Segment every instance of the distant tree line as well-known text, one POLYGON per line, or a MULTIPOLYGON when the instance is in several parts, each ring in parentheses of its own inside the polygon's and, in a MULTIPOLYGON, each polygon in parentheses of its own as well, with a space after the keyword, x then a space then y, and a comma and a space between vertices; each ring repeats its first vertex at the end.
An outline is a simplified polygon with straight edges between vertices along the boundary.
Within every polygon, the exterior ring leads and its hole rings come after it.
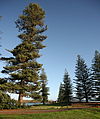
POLYGON ((96 101, 100 101, 100 52, 96 50, 95 53, 94 58, 93 58, 91 67, 89 69, 87 66, 84 59, 79 55, 78 54, 77 58, 76 63, 77 61, 75 68, 76 68, 75 71, 75 77, 77 78, 73 79, 73 87, 71 81, 71 80, 68 74, 69 73, 65 71, 63 83, 60 84, 58 98, 58 102, 61 103, 65 103, 70 104, 71 102, 77 100, 75 101, 83 102, 96 101))

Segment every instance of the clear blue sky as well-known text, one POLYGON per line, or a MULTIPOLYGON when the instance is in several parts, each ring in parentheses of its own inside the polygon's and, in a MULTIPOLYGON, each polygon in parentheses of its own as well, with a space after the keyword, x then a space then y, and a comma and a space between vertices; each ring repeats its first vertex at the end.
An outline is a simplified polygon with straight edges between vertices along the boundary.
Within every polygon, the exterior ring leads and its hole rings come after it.
MULTIPOLYGON (((58 93, 60 82, 62 82, 65 68, 66 68, 72 80, 75 76, 74 71, 75 73, 76 56, 79 54, 84 58, 88 66, 90 67, 92 59, 94 55, 95 50, 99 50, 100 52, 100 0, 0 0, 0 15, 4 17, 0 20, 0 29, 3 33, 1 35, 2 38, 0 42, 2 46, 0 49, 2 54, 2 56, 12 56, 4 49, 12 49, 17 45, 20 43, 20 39, 17 38, 18 33, 19 34, 14 22, 22 12, 23 9, 31 2, 38 3, 44 9, 46 13, 45 24, 49 25, 48 26, 48 30, 45 33, 48 37, 44 43, 47 47, 41 51, 42 55, 43 55, 38 61, 43 64, 48 78, 48 85, 50 88, 50 94, 49 99, 51 99, 56 100, 58 93)), ((0 68, 2 71, 2 66, 6 64, 0 63, 0 68)))

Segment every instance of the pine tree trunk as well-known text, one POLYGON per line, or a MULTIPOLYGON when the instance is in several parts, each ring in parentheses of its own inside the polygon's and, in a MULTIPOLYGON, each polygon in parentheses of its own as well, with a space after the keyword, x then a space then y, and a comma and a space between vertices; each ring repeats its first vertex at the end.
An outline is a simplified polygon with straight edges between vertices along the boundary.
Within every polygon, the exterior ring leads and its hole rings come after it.
POLYGON ((82 99, 79 99, 79 102, 82 102, 82 99))
POLYGON ((86 101, 88 104, 88 97, 86 97, 86 101))
POLYGON ((19 106, 20 105, 21 105, 23 101, 23 96, 20 92, 18 99, 19 106))
POLYGON ((45 101, 44 97, 42 101, 43 105, 45 105, 45 101))
POLYGON ((88 97, 86 91, 85 94, 86 101, 88 104, 88 97))
MULTIPOLYGON (((18 101, 19 105, 21 105, 23 101, 23 94, 21 89, 19 92, 19 96, 18 101)), ((20 85, 23 86, 23 80, 21 80, 20 85)))
POLYGON ((43 100, 43 105, 45 105, 45 102, 43 100))

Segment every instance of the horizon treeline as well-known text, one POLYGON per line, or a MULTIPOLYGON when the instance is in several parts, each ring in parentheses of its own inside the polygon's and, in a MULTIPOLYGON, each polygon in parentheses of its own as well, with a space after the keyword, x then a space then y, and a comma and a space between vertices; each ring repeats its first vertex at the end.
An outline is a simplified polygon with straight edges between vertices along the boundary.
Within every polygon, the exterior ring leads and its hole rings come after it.
POLYGON ((83 102, 96 101, 100 101, 100 52, 96 50, 94 55, 94 59, 93 57, 91 67, 88 68, 86 63, 84 59, 79 55, 77 55, 75 70, 75 79, 73 79, 72 78, 73 82, 72 84, 71 79, 70 77, 67 71, 65 69, 65 73, 64 76, 63 81, 60 85, 59 89, 58 100, 56 100, 60 103, 65 103, 70 104, 72 102, 83 102))

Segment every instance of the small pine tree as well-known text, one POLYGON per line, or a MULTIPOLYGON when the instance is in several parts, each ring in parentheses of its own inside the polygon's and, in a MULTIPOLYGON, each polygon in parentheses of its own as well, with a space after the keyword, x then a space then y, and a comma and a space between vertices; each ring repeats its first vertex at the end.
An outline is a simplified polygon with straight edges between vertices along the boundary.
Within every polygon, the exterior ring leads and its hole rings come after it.
POLYGON ((23 11, 23 14, 19 16, 18 20, 16 22, 16 26, 21 32, 21 34, 17 36, 21 39, 21 43, 12 50, 8 50, 11 54, 12 52, 13 57, 8 58, 2 57, 1 59, 9 63, 5 66, 3 71, 2 72, 2 73, 6 73, 10 75, 7 80, 11 83, 10 89, 9 92, 12 92, 20 95, 18 100, 20 105, 23 99, 23 96, 30 97, 34 98, 32 99, 36 99, 40 98, 40 94, 39 93, 40 89, 39 72, 42 66, 42 64, 40 64, 35 60, 41 56, 39 53, 39 51, 45 47, 42 43, 47 37, 41 34, 46 30, 47 30, 47 25, 46 27, 44 23, 45 13, 43 9, 37 4, 30 3, 23 11))
POLYGON ((92 69, 92 79, 94 84, 93 88, 94 90, 93 94, 95 98, 95 100, 96 100, 100 101, 100 52, 99 51, 95 51, 95 55, 93 60, 92 69))
POLYGON ((61 82, 59 89, 58 100, 57 99, 58 103, 63 103, 64 102, 62 96, 63 98, 63 84, 61 82))
POLYGON ((71 103, 72 95, 72 89, 71 80, 67 71, 65 70, 64 78, 63 82, 64 90, 63 99, 66 104, 70 104, 71 103))
POLYGON ((76 88, 76 98, 79 99, 80 103, 83 99, 85 99, 87 103, 91 97, 92 93, 92 81, 90 77, 89 69, 88 69, 86 64, 84 60, 82 59, 80 55, 77 56, 78 60, 77 58, 76 70, 75 74, 76 80, 75 78, 76 88))
POLYGON ((72 87, 70 78, 67 71, 65 70, 64 78, 63 83, 61 83, 59 90, 58 101, 59 103, 63 103, 68 105, 69 104, 71 103, 72 97, 72 87))
POLYGON ((11 99, 9 95, 4 92, 3 93, 0 89, 0 109, 13 109, 18 108, 18 106, 17 102, 13 99, 11 99))
POLYGON ((48 101, 48 97, 49 93, 48 94, 49 88, 47 86, 47 77, 45 71, 44 73, 44 69, 42 69, 42 72, 40 76, 41 84, 41 91, 42 95, 41 93, 42 99, 42 103, 44 104, 48 101))

